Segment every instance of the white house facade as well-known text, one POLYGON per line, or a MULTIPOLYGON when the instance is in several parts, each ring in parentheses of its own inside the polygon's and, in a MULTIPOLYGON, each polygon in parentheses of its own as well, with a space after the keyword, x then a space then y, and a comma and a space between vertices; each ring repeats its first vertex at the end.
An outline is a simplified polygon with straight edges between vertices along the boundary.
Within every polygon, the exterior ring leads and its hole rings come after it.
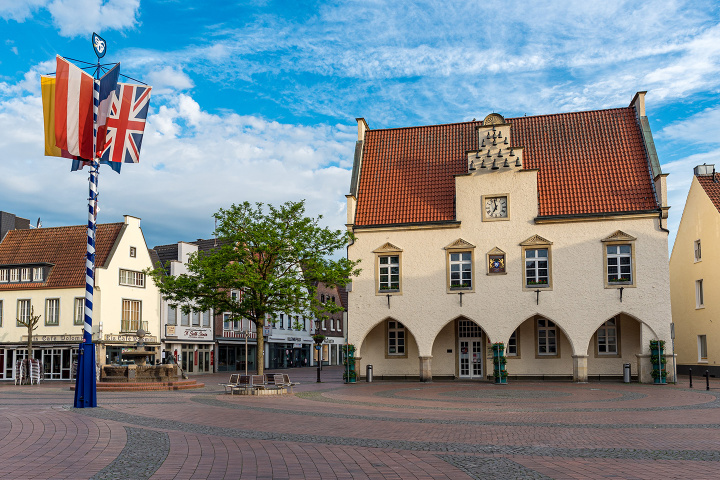
MULTIPOLYGON (((42 316, 33 335, 33 356, 42 361, 46 379, 70 379, 78 345, 82 340, 85 286, 86 225, 9 231, 0 244, 0 355, 4 366, 0 378, 13 379, 13 363, 27 355, 27 328, 18 324, 16 318, 28 318, 31 313, 42 316)), ((155 285, 144 276, 143 270, 151 266, 150 256, 140 226, 140 219, 126 215, 122 223, 97 225, 93 333, 98 365, 119 362, 121 350, 137 342, 137 331, 141 326, 146 333, 145 344, 159 352, 159 292, 155 285)))
POLYGON ((623 364, 631 363, 632 375, 651 382, 649 340, 670 340, 670 305, 667 248, 665 176, 660 170, 644 110, 644 95, 641 91, 627 108, 508 119, 493 113, 482 121, 371 131, 363 119, 358 119, 359 134, 348 206, 348 227, 357 237, 348 250, 349 259, 361 261, 362 274, 354 279, 348 297, 349 343, 356 345, 357 370, 364 373, 364 365, 373 364, 375 377, 484 379, 492 376, 492 342, 505 344, 509 377, 571 379, 577 381, 623 375, 623 364))

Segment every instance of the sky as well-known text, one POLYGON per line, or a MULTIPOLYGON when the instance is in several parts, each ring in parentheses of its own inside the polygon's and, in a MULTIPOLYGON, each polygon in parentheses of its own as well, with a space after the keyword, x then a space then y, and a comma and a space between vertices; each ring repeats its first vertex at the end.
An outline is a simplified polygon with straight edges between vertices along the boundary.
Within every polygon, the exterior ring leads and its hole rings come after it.
POLYGON ((149 247, 213 236, 213 212, 244 201, 277 204, 305 199, 308 216, 323 216, 322 224, 339 229, 344 228, 358 117, 364 117, 372 129, 469 121, 496 111, 507 117, 626 107, 637 91, 647 91, 646 108, 662 167, 668 178, 670 243, 674 240, 695 165, 720 162, 720 8, 718 1, 587 2, 369 1, 344 2, 128 0, 0 0, 0 209, 34 221, 39 217, 44 227, 87 223, 88 172, 70 172, 69 160, 43 156, 43 127, 39 75, 55 72, 55 54, 94 63, 91 35, 95 31, 108 42, 106 62, 121 62, 121 73, 154 86, 139 164, 124 164, 120 176, 103 166, 99 179, 99 223, 120 222, 124 213, 139 217, 149 247))

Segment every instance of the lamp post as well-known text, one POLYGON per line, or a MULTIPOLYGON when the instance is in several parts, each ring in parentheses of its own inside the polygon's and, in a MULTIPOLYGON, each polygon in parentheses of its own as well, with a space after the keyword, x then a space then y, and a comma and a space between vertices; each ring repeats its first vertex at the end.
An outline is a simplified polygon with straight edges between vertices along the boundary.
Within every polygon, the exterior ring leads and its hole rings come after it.
POLYGON ((320 320, 316 318, 315 323, 315 333, 312 337, 314 341, 317 354, 318 363, 317 368, 317 383, 321 383, 321 376, 322 352, 322 345, 321 345, 325 338, 323 334, 319 333, 320 325, 320 320))
POLYGON ((247 378, 248 372, 248 338, 250 334, 249 330, 244 330, 243 334, 245 341, 245 375, 247 378))

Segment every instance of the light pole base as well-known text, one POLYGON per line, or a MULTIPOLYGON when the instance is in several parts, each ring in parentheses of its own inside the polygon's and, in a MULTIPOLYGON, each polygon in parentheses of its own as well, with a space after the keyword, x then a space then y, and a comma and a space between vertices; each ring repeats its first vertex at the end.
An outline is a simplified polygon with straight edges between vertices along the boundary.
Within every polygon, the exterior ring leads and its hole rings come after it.
POLYGON ((79 347, 78 356, 78 364, 76 376, 76 383, 74 403, 74 408, 92 408, 97 407, 96 391, 95 352, 95 345, 91 343, 81 343, 79 347))

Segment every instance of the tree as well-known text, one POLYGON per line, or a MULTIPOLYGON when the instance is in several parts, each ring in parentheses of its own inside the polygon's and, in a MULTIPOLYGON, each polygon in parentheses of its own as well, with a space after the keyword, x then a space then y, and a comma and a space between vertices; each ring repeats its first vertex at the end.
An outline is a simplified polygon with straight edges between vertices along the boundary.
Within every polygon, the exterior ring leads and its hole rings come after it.
POLYGON ((219 245, 211 251, 193 253, 186 264, 189 273, 174 277, 165 274, 161 266, 146 271, 155 281, 162 295, 172 306, 181 307, 186 313, 191 309, 212 309, 216 312, 229 312, 233 318, 246 318, 255 322, 257 335, 256 364, 260 375, 264 369, 264 349, 263 328, 268 320, 281 312, 290 315, 304 312, 317 316, 341 310, 340 306, 321 305, 316 298, 317 282, 345 286, 351 277, 360 273, 356 263, 345 258, 335 260, 330 257, 338 250, 344 248, 353 238, 351 233, 319 226, 320 217, 306 218, 304 201, 287 202, 279 207, 257 203, 253 206, 248 202, 222 209, 213 216, 219 222, 215 232, 219 245), (240 292, 233 299, 232 291, 240 292))
MULTIPOLYGON (((17 325, 24 326, 28 329, 27 360, 32 359, 33 356, 32 351, 32 347, 33 331, 37 329, 38 325, 41 315, 34 316, 34 308, 31 304, 30 307, 29 314, 25 319, 20 316, 16 317, 17 325)), ((27 372, 26 373, 26 378, 30 378, 30 362, 28 361, 26 365, 27 372)))

